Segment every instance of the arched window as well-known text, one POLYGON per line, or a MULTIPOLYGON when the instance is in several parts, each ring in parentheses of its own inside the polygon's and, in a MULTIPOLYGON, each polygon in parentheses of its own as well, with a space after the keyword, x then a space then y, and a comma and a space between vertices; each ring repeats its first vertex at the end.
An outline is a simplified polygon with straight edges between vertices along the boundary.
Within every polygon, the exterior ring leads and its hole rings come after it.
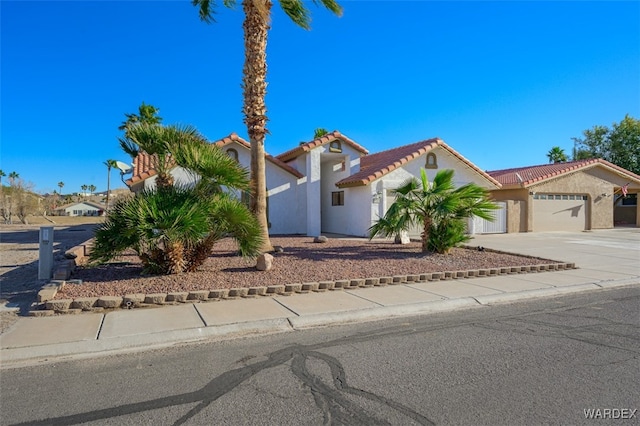
POLYGON ((341 142, 337 140, 333 140, 335 141, 330 142, 329 147, 329 151, 331 152, 338 153, 342 153, 341 142))
POLYGON ((231 149, 227 149, 227 151, 226 151, 229 156, 235 160, 238 161, 238 153, 236 149, 230 148, 231 149))
POLYGON ((435 154, 433 153, 428 153, 426 157, 426 159, 425 168, 430 169, 437 169, 437 159, 435 154))

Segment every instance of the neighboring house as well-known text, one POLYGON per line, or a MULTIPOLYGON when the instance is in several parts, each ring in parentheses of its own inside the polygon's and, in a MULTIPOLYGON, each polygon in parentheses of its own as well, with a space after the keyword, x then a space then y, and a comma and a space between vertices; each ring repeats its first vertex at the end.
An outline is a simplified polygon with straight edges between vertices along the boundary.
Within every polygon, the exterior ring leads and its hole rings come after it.
POLYGON ((59 207, 55 211, 55 215, 60 216, 101 216, 104 214, 105 206, 91 202, 86 201, 82 202, 74 203, 59 207))
MULTIPOLYGON (((499 189, 500 183, 478 168, 439 139, 435 138, 371 154, 363 147, 339 132, 335 131, 310 142, 304 143, 275 157, 266 154, 266 174, 268 205, 268 217, 271 234, 304 234, 313 236, 322 233, 337 233, 358 236, 368 236, 368 228, 385 213, 394 200, 391 191, 410 177, 420 175, 420 169, 425 168, 431 180, 440 169, 454 169, 457 187, 472 182, 490 190, 499 189)), ((133 192, 154 186, 156 173, 153 167, 153 158, 142 152, 134 161, 134 173, 127 183, 133 192)), ((248 169, 250 162, 250 144, 234 133, 214 143, 248 169)), ((177 166, 171 172, 176 182, 186 184, 194 182, 194 176, 177 166)), ((478 231, 472 222, 470 232, 478 231)))
POLYGON ((640 225, 640 212, 637 207, 637 195, 640 190, 640 176, 602 159, 585 160, 508 169, 487 172, 501 184, 501 188, 492 191, 492 195, 495 200, 507 202, 507 232, 564 231, 577 231, 612 228, 616 225, 640 225))

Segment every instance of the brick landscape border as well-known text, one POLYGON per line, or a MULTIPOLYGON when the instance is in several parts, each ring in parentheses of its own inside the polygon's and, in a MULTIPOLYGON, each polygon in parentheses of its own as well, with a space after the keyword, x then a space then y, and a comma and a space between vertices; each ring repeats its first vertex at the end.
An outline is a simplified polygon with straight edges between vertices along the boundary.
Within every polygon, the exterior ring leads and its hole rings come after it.
MULTIPOLYGON (((87 297, 72 299, 54 299, 58 291, 66 285, 73 285, 78 282, 69 278, 75 266, 85 264, 91 245, 90 240, 65 252, 67 260, 54 271, 54 280, 44 285, 38 293, 37 301, 28 314, 32 316, 48 316, 58 314, 74 314, 84 312, 97 312, 118 309, 125 309, 227 300, 284 295, 302 294, 316 292, 334 291, 402 284, 485 277, 576 269, 575 263, 555 262, 544 264, 448 271, 377 277, 286 284, 254 287, 148 294, 129 294, 122 296, 87 297)), ((482 249, 487 251, 500 252, 496 250, 482 249)))

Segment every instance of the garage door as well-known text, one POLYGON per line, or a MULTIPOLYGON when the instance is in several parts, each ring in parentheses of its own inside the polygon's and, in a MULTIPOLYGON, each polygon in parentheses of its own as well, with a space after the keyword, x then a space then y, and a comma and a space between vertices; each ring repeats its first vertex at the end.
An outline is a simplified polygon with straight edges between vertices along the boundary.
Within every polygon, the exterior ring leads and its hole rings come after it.
POLYGON ((533 232, 550 231, 582 231, 587 229, 587 197, 582 195, 572 194, 535 194, 533 202, 533 232))

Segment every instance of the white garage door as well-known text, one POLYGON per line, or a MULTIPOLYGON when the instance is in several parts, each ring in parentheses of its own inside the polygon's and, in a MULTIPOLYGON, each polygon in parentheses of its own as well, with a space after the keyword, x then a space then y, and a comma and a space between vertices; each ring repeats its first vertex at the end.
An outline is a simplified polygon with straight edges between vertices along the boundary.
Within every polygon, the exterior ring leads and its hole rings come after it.
POLYGON ((582 195, 572 194, 535 194, 533 204, 533 232, 550 231, 582 231, 587 229, 587 197, 582 195))

